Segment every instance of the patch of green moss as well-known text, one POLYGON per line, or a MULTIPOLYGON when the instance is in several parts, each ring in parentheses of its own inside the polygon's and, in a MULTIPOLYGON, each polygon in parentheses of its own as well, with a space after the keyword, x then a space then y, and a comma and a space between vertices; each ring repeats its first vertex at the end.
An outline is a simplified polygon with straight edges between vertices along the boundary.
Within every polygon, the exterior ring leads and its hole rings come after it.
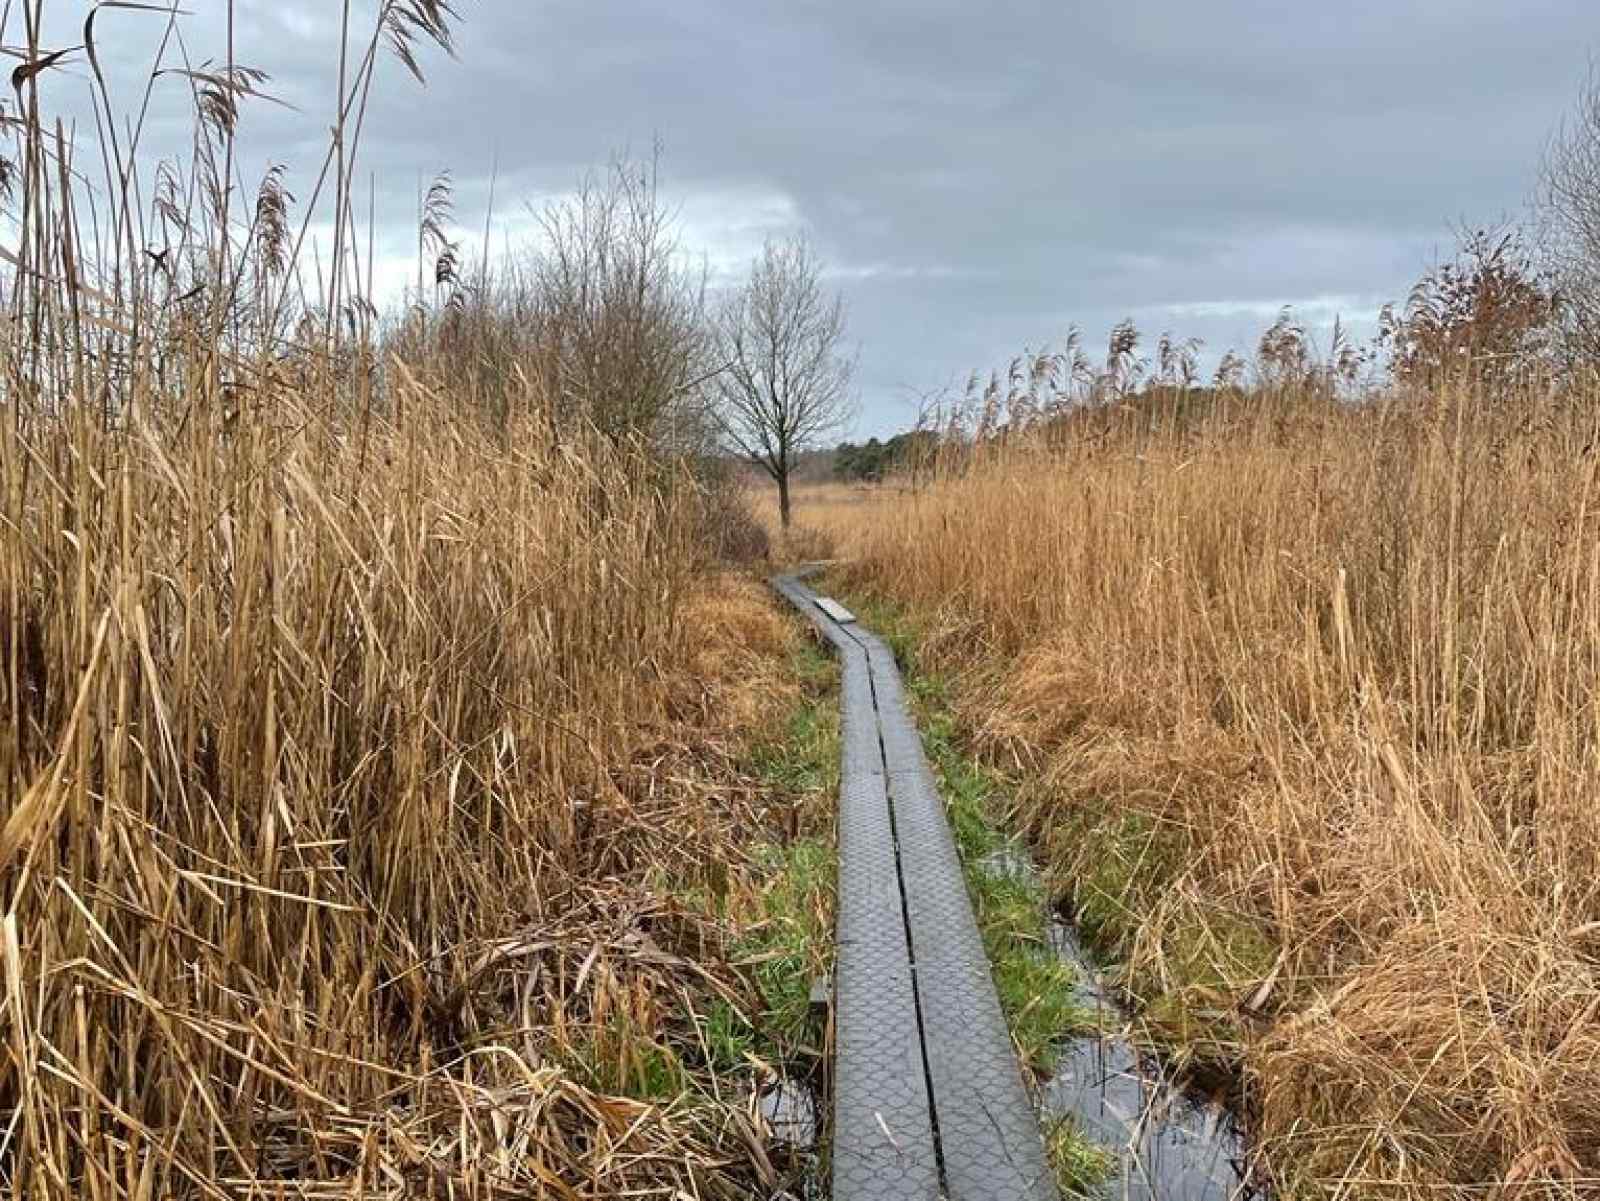
MULTIPOLYGON (((1265 978, 1273 968, 1277 950, 1254 921, 1219 909, 1195 910, 1186 922, 1169 924, 1162 930, 1160 971, 1152 964, 1137 972, 1121 971, 1121 984, 1139 1008, 1141 1034, 1153 1044, 1196 1069, 1223 1069, 1237 1059, 1243 1040, 1236 1013, 1228 999, 1235 990, 1230 981, 1265 978)), ((1186 852, 1177 837, 1136 812, 1108 808, 1081 807, 1053 837, 1096 849, 1094 857, 1076 856, 1081 868, 1073 889, 1072 902, 1079 934, 1101 960, 1125 964, 1143 923, 1174 890, 1186 852)))
POLYGON ((1139 930, 1140 915, 1157 896, 1171 888, 1177 873, 1180 849, 1140 813, 1124 810, 1095 810, 1084 806, 1070 816, 1062 836, 1096 848, 1096 855, 1087 859, 1073 889, 1073 909, 1080 934, 1097 953, 1112 961, 1123 961, 1139 930))

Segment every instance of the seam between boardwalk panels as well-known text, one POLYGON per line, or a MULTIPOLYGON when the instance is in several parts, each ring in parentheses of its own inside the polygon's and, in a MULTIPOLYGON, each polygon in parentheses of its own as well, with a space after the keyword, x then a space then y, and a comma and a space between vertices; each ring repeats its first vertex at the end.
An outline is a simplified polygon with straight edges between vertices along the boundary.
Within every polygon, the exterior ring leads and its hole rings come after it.
POLYGON ((912 991, 923 1070, 927 1091, 934 1149, 941 1191, 947 1191, 948 1181, 938 1119, 938 1100, 929 1063, 925 1016, 918 972, 915 942, 911 926, 904 867, 896 818, 894 792, 889 771, 888 756, 883 740, 881 713, 876 677, 871 670, 873 651, 847 627, 840 625, 842 632, 861 649, 868 663, 868 679, 873 705, 873 721, 880 758, 883 765, 891 835, 893 845, 904 935, 912 974, 912 991))

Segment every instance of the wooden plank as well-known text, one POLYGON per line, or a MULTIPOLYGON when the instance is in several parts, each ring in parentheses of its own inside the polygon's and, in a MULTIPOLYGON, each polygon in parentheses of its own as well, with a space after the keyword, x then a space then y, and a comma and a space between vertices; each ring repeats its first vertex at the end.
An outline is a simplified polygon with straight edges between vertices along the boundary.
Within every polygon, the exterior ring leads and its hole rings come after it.
POLYGON ((827 597, 817 597, 814 604, 838 624, 849 624, 856 621, 855 616, 836 601, 827 597))

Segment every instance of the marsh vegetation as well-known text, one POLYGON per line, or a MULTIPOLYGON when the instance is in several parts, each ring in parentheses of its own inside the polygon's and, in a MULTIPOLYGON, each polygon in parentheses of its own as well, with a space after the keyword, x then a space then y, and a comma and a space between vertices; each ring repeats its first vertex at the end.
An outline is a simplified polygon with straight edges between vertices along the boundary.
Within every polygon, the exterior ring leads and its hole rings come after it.
POLYGON ((1106 402, 1038 403, 1040 391, 980 406, 936 482, 797 506, 797 522, 821 524, 857 593, 891 599, 915 617, 923 659, 950 679, 964 745, 1013 779, 1014 813, 1061 900, 1165 1052, 1190 1069, 1243 1082, 1258 1171, 1280 1192, 1471 1197, 1490 1180, 1551 1194, 1581 1188, 1600 1166, 1600 1133, 1582 1099, 1599 1087, 1593 1017, 1600 1000, 1593 734, 1596 627, 1594 386, 1585 375, 1433 376, 1353 397, 1308 353, 1309 369, 1211 386, 1142 385, 1106 402))

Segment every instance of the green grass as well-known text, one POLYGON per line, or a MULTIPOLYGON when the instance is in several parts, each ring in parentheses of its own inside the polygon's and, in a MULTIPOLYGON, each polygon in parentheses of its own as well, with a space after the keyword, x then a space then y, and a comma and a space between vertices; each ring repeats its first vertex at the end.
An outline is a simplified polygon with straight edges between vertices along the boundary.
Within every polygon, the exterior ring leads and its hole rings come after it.
POLYGON ((704 1015, 696 1015, 700 1035, 704 1042, 708 1065, 715 1074, 722 1075, 736 1070, 744 1065, 756 1048, 755 1030, 751 1023, 723 998, 716 998, 704 1015))
POLYGON ((681 1098, 689 1088, 690 1078, 674 1049, 651 1039, 625 1019, 613 1019, 571 1048, 563 1057, 586 1086, 599 1092, 641 1100, 666 1102, 681 1098))
POLYGON ((798 799, 815 794, 835 796, 839 777, 839 710, 835 690, 838 675, 836 665, 825 653, 808 641, 791 655, 791 665, 804 687, 804 700, 778 723, 776 735, 759 743, 750 754, 747 767, 768 789, 798 799))
MULTIPOLYGON (((717 1076, 730 1075, 757 1061, 781 1071, 821 1057, 821 1031, 810 1010, 812 981, 831 972, 835 874, 832 818, 839 774, 839 714, 834 661, 809 642, 801 642, 791 656, 791 669, 802 684, 802 697, 784 713, 775 714, 767 734, 744 750, 738 769, 761 789, 769 812, 790 816, 757 833, 738 866, 711 864, 690 877, 657 876, 653 884, 693 912, 715 920, 731 932, 728 960, 754 985, 759 999, 748 1013, 718 997, 694 1014, 693 1060, 717 1076)), ((645 1063, 626 1084, 624 1095, 655 1099, 647 1090, 666 1085, 666 1066, 645 1063)))
POLYGON ((774 829, 748 849, 738 896, 693 885, 676 888, 681 902, 702 912, 728 918, 732 907, 742 928, 729 957, 750 974, 760 995, 760 1008, 747 1019, 726 1002, 716 1001, 698 1018, 699 1032, 712 1068, 725 1072, 754 1057, 775 1065, 821 1055, 810 1007, 811 982, 831 970, 835 867, 831 817, 838 783, 840 745, 836 665, 820 648, 804 640, 791 655, 791 668, 802 684, 802 697, 788 712, 775 717, 770 734, 751 748, 740 766, 774 800, 793 806, 800 820, 788 835, 774 829))
POLYGON ((756 747, 749 766, 767 789, 796 803, 816 802, 810 828, 788 843, 774 841, 755 846, 750 853, 760 895, 760 921, 736 947, 736 957, 753 965, 765 1008, 758 1021, 758 1049, 785 1059, 806 1045, 811 1035, 810 994, 813 979, 830 972, 836 869, 831 820, 839 781, 840 737, 836 663, 810 639, 801 641, 790 662, 803 687, 803 698, 777 725, 778 735, 756 747))
POLYGON ((758 1053, 783 1062, 800 1053, 821 1054, 811 1043, 813 1035, 810 1000, 812 981, 831 969, 831 933, 835 879, 834 852, 830 844, 815 840, 802 840, 785 847, 767 846, 757 850, 764 883, 761 899, 763 919, 736 947, 734 956, 753 970, 765 1007, 757 1019, 755 1045, 758 1053))
POLYGON ((1091 1142, 1080 1131, 1071 1117, 1061 1117, 1048 1120, 1044 1130, 1046 1154, 1058 1188, 1064 1198, 1089 1198, 1105 1195, 1105 1187, 1117 1172, 1117 1160, 1112 1152, 1091 1142))

